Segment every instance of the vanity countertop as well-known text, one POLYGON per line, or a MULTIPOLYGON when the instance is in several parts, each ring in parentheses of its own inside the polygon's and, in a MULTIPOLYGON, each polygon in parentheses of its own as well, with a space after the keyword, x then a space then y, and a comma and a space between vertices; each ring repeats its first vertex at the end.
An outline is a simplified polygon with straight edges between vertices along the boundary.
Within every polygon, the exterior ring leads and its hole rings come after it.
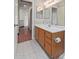
POLYGON ((65 27, 63 26, 55 25, 51 25, 49 26, 45 24, 35 24, 35 26, 43 29, 52 33, 56 32, 65 31, 65 27))

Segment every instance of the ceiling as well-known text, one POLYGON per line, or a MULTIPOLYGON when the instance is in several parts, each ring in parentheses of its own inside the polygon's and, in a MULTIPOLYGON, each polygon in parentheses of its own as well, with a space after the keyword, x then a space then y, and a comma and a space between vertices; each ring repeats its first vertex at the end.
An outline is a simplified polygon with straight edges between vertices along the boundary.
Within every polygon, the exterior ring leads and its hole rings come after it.
POLYGON ((19 0, 19 6, 25 6, 23 5, 32 6, 32 2, 21 0, 19 0))
POLYGON ((32 2, 32 0, 22 0, 25 1, 32 2))

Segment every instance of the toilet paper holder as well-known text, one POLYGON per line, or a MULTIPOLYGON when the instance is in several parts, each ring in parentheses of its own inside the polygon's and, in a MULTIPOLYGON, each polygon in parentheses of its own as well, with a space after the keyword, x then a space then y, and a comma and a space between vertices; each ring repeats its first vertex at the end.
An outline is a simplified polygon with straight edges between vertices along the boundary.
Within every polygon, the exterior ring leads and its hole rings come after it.
POLYGON ((61 38, 59 37, 55 37, 54 39, 55 43, 60 43, 61 42, 61 38))

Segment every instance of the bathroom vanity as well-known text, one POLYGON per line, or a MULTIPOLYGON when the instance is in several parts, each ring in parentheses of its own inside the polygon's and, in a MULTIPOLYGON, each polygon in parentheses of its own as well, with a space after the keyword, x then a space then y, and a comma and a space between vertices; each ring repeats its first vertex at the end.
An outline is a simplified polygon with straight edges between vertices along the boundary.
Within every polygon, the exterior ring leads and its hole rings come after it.
MULTIPOLYGON (((41 10, 40 11, 36 10, 36 16, 34 24, 35 22, 34 26, 35 24, 35 38, 36 40, 43 49, 47 54, 47 55, 51 57, 50 59, 61 59, 59 58, 62 54, 63 56, 64 51, 65 37, 65 29, 64 25, 65 27, 65 23, 64 8, 65 8, 64 5, 64 0, 61 1, 57 3, 56 3, 50 7, 44 8, 41 10)), ((38 9, 38 7, 35 8, 38 9)), ((42 8, 41 5, 40 7, 42 8)))
POLYGON ((54 59, 58 59, 60 55, 62 55, 64 52, 64 46, 65 36, 64 38, 65 34, 64 26, 53 25, 49 26, 42 24, 40 25, 35 25, 35 38, 36 40, 43 49, 47 54, 49 56, 54 59))

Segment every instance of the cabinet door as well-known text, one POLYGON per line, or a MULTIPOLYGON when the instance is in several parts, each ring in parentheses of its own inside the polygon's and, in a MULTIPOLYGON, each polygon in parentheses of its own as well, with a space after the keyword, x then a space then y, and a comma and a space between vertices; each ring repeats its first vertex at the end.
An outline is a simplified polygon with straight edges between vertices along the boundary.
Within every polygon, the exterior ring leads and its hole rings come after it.
POLYGON ((52 44, 52 34, 49 32, 45 31, 45 41, 46 41, 50 44, 52 44))
POLYGON ((38 39, 39 37, 39 43, 42 44, 40 45, 44 47, 44 30, 43 29, 39 29, 39 35, 38 39))
POLYGON ((57 57, 59 57, 64 51, 64 39, 65 41, 64 35, 64 31, 60 32, 54 33, 52 35, 52 56, 57 57), (57 37, 60 37, 61 38, 61 42, 57 43, 56 43, 54 39, 57 37))
POLYGON ((51 56, 52 54, 51 55, 52 51, 52 34, 46 31, 45 32, 45 49, 47 53, 51 56))
POLYGON ((47 38, 45 38, 45 51, 51 56, 52 52, 52 44, 49 44, 46 40, 50 40, 47 38))

